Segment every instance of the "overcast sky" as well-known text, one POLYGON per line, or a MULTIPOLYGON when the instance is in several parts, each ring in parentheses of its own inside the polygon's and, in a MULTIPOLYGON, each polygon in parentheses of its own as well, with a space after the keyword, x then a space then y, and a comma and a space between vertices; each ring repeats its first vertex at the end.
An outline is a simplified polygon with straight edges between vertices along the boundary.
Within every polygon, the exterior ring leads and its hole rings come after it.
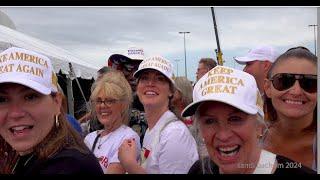
MULTIPOLYGON (((92 64, 98 68, 103 66, 110 55, 124 51, 130 46, 137 46, 143 48, 146 56, 159 54, 170 60, 174 64, 176 72, 177 62, 174 60, 180 60, 178 64, 178 76, 184 75, 184 51, 183 36, 177 32, 189 30, 190 34, 186 34, 187 71, 189 80, 194 80, 198 62, 201 57, 211 57, 217 59, 214 51, 216 44, 212 17, 210 7, 80 7, 49 7, 0 7, 0 10, 9 16, 15 24, 17 30, 31 36, 51 43, 69 51, 76 56, 92 64)), ((314 37, 313 28, 307 26, 317 23, 317 9, 313 7, 216 7, 215 12, 220 42, 226 66, 242 69, 233 59, 234 56, 244 56, 250 48, 260 44, 266 44, 273 45, 281 53, 290 47, 302 45, 314 52, 314 37)))

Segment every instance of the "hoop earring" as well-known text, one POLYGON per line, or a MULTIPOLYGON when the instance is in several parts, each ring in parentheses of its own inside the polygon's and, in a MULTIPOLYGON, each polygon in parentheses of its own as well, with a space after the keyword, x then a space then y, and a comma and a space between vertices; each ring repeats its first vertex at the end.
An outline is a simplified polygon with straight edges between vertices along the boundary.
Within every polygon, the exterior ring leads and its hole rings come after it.
POLYGON ((60 126, 59 119, 58 120, 59 115, 56 115, 54 116, 55 120, 55 126, 58 128, 60 126))

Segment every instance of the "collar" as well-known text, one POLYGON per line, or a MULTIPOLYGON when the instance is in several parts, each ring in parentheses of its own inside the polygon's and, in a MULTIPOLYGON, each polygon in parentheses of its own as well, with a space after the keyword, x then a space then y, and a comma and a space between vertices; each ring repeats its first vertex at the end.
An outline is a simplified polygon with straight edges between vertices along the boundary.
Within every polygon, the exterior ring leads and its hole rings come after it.
POLYGON ((276 154, 274 154, 268 151, 262 149, 260 155, 259 161, 257 165, 257 166, 254 171, 253 174, 272 174, 273 172, 272 173, 273 168, 276 163, 276 154))

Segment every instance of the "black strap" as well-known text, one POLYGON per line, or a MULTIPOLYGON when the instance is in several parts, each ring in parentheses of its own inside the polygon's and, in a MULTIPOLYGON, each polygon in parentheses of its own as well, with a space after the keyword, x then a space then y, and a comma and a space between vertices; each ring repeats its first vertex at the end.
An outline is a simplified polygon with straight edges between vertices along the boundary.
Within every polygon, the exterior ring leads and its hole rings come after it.
POLYGON ((100 132, 96 137, 93 144, 93 145, 91 150, 93 153, 96 146, 98 139, 101 135, 100 132))

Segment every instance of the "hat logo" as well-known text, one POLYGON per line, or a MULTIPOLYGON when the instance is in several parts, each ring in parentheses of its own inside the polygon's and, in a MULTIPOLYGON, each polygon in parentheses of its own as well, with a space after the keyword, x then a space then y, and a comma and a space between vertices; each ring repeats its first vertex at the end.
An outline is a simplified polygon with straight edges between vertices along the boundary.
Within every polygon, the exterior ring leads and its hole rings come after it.
POLYGON ((0 56, 0 64, 2 64, 7 63, 4 65, 0 65, 0 74, 3 73, 15 72, 19 72, 28 73, 36 76, 43 77, 44 75, 44 70, 40 68, 39 69, 39 65, 48 68, 48 64, 47 61, 39 57, 21 52, 12 52, 9 54, 4 54, 0 56), (31 64, 24 64, 23 60, 24 61, 28 63, 33 63, 31 64), (16 66, 15 68, 16 63, 20 63, 16 66), (22 61, 20 62, 13 62, 15 61, 22 61), (32 65, 37 65, 35 66, 32 65))
POLYGON ((233 70, 231 69, 220 66, 213 69, 207 73, 207 78, 202 81, 199 87, 201 92, 202 97, 212 93, 221 93, 234 94, 238 87, 240 86, 244 86, 244 80, 237 77, 229 76, 233 74, 233 70))
POLYGON ((152 58, 143 62, 142 61, 141 69, 152 67, 156 67, 166 72, 170 70, 169 69, 170 64, 168 64, 168 62, 163 59, 159 57, 152 57, 152 58))
POLYGON ((128 50, 128 55, 144 55, 144 53, 142 49, 132 49, 128 50))

